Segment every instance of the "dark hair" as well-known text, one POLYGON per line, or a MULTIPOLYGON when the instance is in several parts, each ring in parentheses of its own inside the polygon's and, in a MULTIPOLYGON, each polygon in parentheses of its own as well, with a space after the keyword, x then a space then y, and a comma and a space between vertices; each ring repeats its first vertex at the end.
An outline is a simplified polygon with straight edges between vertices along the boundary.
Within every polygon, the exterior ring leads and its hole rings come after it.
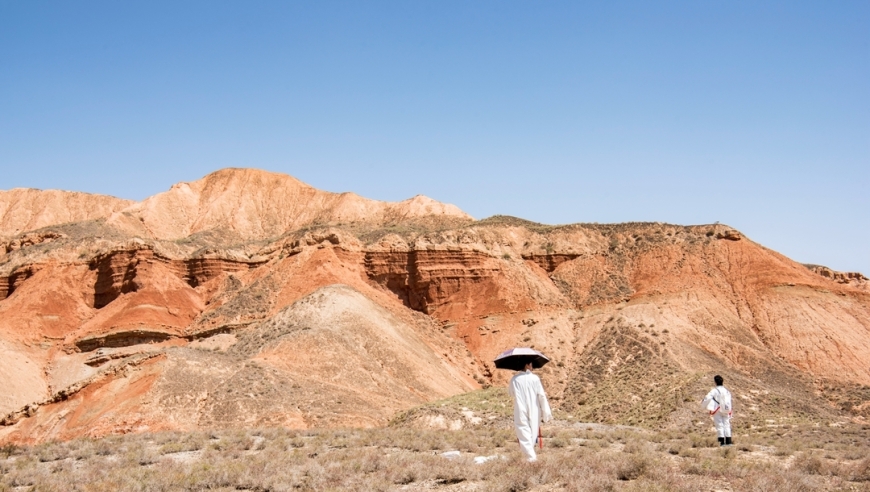
POLYGON ((724 381, 722 377, 723 376, 717 375, 714 377, 714 381, 717 386, 721 386, 723 383, 724 381))

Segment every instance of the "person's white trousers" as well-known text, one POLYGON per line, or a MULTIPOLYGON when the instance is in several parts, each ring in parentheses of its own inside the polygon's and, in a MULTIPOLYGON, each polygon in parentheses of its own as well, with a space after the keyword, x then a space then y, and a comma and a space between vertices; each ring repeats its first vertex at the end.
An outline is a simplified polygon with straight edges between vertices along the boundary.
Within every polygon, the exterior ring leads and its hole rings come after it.
POLYGON ((731 430, 731 417, 726 413, 720 411, 712 416, 713 420, 717 433, 717 437, 732 437, 731 430))
POLYGON ((536 457, 535 446, 539 429, 539 424, 536 422, 532 423, 528 422, 515 422, 515 427, 521 450, 523 454, 528 461, 536 461, 536 457))

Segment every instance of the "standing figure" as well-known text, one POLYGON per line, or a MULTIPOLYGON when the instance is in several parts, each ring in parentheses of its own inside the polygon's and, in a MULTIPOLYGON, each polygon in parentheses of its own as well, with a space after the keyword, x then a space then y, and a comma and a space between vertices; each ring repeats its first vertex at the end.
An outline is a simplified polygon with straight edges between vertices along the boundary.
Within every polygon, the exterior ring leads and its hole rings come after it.
POLYGON ((714 377, 715 386, 706 396, 702 402, 702 407, 709 411, 715 426, 720 446, 728 446, 732 445, 731 421, 733 409, 731 392, 723 386, 724 380, 719 374, 714 377))
POLYGON ((512 377, 509 386, 509 391, 514 400, 514 423, 521 450, 529 462, 537 461, 536 454, 534 449, 535 443, 539 435, 540 421, 548 422, 553 416, 545 393, 540 378, 531 372, 533 362, 528 362, 522 371, 512 377))

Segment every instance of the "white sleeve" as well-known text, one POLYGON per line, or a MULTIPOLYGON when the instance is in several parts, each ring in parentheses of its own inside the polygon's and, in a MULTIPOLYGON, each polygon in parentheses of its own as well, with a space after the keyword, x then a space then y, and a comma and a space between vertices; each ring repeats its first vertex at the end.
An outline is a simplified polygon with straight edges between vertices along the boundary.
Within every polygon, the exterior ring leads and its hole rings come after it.
POLYGON ((701 402, 701 406, 702 408, 706 408, 708 403, 712 400, 714 393, 715 389, 714 389, 709 392, 708 393, 701 402))
POLYGON ((543 422, 549 422, 552 418, 552 413, 545 393, 541 384, 539 382, 538 386, 537 397, 537 401, 539 406, 541 410, 541 415, 543 422))

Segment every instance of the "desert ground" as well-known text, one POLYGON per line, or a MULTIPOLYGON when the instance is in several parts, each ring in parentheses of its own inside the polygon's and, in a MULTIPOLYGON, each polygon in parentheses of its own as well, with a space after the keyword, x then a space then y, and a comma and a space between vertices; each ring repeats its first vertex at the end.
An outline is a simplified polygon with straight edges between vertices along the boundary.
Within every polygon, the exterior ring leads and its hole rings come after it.
POLYGON ((759 427, 734 419, 734 446, 720 448, 706 418, 699 413, 696 425, 683 429, 657 429, 579 422, 557 410, 554 420, 544 426, 544 442, 536 464, 523 461, 510 425, 510 401, 504 388, 491 388, 432 403, 399 416, 391 424, 381 428, 292 430, 276 428, 130 434, 95 439, 81 438, 32 446, 8 445, 0 449, 0 491, 114 491, 237 490, 262 491, 322 490, 467 491, 609 491, 613 490, 710 491, 870 491, 870 426, 841 422, 766 423, 759 427), (409 417, 422 413, 432 416, 461 415, 465 427, 455 430, 426 428, 410 424, 409 417))

